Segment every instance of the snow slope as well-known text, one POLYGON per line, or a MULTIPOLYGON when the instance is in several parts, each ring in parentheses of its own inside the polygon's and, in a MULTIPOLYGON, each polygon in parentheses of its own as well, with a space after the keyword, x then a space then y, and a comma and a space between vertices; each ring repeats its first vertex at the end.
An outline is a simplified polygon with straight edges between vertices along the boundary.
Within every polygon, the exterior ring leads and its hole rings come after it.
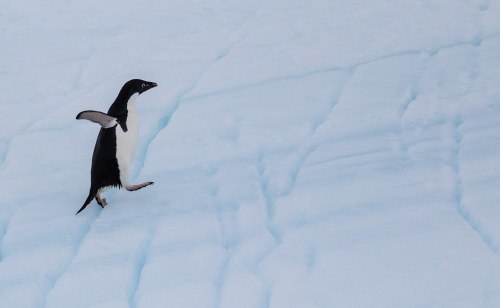
POLYGON ((0 307, 500 307, 500 53, 500 1, 467 1, 302 1, 189 0, 185 1, 40 1, 4 2, 0 14, 0 90, 2 94, 0 120, 0 307), (137 99, 141 133, 133 168, 135 182, 155 181, 155 185, 136 192, 116 191, 107 194, 109 205, 103 210, 93 202, 79 216, 74 215, 87 196, 93 146, 99 127, 93 123, 74 120, 76 113, 86 109, 107 110, 125 81, 133 78, 142 78, 160 84, 137 99))

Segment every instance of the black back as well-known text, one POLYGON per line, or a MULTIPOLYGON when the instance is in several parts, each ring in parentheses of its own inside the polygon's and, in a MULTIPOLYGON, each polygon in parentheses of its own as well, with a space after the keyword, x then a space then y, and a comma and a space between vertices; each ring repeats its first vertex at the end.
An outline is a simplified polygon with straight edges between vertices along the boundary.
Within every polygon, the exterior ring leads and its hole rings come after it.
POLYGON ((117 145, 116 136, 116 131, 117 127, 116 127, 106 129, 102 127, 97 138, 92 158, 91 177, 91 188, 96 188, 97 190, 100 188, 110 186, 121 187, 121 184, 118 163, 116 156, 116 149, 117 145))
POLYGON ((120 173, 116 156, 116 130, 117 126, 110 128, 101 128, 95 144, 92 160, 91 175, 91 185, 87 199, 76 214, 80 213, 94 199, 101 188, 108 187, 121 187, 120 173))

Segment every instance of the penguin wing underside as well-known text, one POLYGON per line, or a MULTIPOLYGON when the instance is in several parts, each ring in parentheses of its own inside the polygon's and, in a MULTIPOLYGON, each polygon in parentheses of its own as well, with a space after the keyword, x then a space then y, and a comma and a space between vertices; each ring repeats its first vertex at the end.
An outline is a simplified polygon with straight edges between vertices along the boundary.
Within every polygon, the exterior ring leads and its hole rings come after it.
POLYGON ((76 117, 77 120, 84 119, 100 124, 103 128, 110 128, 116 126, 118 123, 117 118, 108 115, 99 111, 87 110, 79 113, 76 117))

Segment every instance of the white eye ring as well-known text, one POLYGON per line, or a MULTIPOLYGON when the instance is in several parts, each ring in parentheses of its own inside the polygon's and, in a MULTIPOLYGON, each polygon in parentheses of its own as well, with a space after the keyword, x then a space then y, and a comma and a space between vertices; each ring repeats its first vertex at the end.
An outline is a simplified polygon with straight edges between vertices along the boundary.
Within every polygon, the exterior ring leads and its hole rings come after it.
POLYGON ((144 84, 143 82, 142 87, 145 87, 145 83, 144 84))

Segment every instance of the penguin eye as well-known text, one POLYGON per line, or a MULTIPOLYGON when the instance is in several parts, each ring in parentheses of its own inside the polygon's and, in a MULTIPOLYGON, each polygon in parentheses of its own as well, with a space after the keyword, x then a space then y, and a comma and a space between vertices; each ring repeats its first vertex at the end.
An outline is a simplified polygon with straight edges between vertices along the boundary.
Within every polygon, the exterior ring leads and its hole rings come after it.
POLYGON ((145 86, 145 83, 142 83, 142 88, 146 87, 145 86))

